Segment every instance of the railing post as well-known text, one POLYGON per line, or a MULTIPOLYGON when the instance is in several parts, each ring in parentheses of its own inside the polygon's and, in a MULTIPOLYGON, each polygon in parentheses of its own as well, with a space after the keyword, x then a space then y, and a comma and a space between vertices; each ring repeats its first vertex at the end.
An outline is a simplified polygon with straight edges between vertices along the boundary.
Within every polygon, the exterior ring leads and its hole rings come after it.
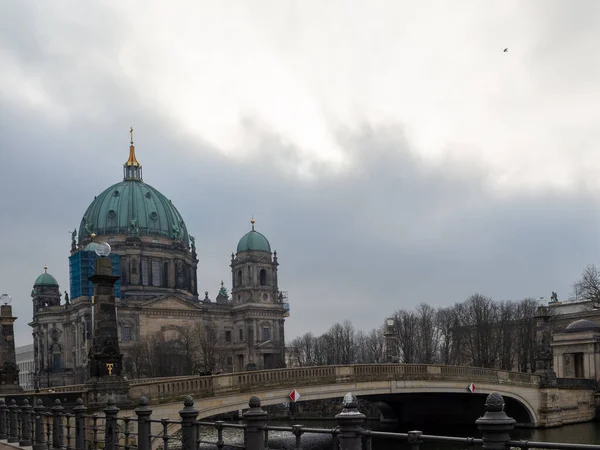
POLYGON ((42 400, 38 398, 34 407, 34 437, 33 450, 46 450, 47 448, 44 437, 44 424, 43 420, 45 408, 43 405, 42 400))
MULTIPOLYGON (((75 416, 75 450, 85 450, 85 440, 86 435, 85 426, 85 414, 87 409, 84 405, 83 398, 78 398, 76 402, 76 406, 72 409, 75 416)), ((43 450, 41 447, 39 450, 43 450)))
POLYGON ((367 417, 358 410, 358 399, 352 393, 348 393, 344 396, 343 403, 343 411, 335 416, 339 426, 339 445, 341 450, 362 450, 362 437, 360 433, 361 426, 367 417))
POLYGON ((268 413, 263 410, 262 411, 260 399, 253 395, 248 402, 250 409, 243 414, 243 418, 246 423, 246 450, 264 450, 264 427, 266 426, 267 422, 268 413))
POLYGON ((133 411, 137 414, 138 426, 137 449, 140 450, 151 450, 151 424, 150 422, 152 411, 148 406, 148 402, 147 398, 142 396, 139 400, 139 406, 133 411))
POLYGON ((9 410, 8 414, 9 416, 9 431, 7 443, 16 443, 19 441, 18 432, 18 407, 16 404, 16 400, 12 399, 8 408, 9 410))
POLYGON ((181 419, 182 446, 182 450, 196 450, 196 420, 199 412, 194 407, 194 402, 192 397, 188 395, 184 400, 184 408, 179 412, 181 419))
POLYGON ((0 440, 4 440, 7 439, 8 435, 7 424, 8 411, 8 407, 4 399, 0 399, 0 440))
POLYGON ((55 405, 52 409, 52 415, 53 419, 52 426, 52 447, 58 449, 62 448, 63 444, 63 439, 62 418, 64 410, 59 399, 55 399, 55 405))
POLYGON ((414 430, 416 431, 409 431, 408 434, 408 442, 411 446, 412 450, 419 450, 420 446, 423 442, 422 438, 421 437, 423 433, 421 432, 423 431, 418 431, 414 430))
POLYGON ((116 450, 118 438, 117 417, 119 410, 113 397, 109 397, 107 401, 107 406, 104 410, 105 416, 105 437, 104 441, 105 445, 105 450, 116 450))
POLYGON ((483 444, 482 449, 506 449, 506 442, 510 440, 510 431, 514 429, 516 421, 508 416, 504 411, 505 404, 503 398, 500 394, 494 392, 487 396, 485 406, 486 412, 483 417, 476 420, 477 427, 482 432, 483 444))
POLYGON ((23 404, 21 408, 21 435, 19 443, 20 446, 32 446, 31 433, 31 412, 33 406, 29 405, 28 399, 24 399, 23 404))

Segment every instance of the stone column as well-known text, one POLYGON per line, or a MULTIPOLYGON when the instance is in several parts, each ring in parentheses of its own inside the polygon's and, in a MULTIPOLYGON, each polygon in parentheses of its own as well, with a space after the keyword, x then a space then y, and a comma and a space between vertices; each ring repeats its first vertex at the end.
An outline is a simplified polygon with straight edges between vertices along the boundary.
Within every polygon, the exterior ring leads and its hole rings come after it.
POLYGON ((122 360, 123 356, 120 351, 118 339, 118 328, 114 287, 119 277, 112 275, 112 260, 106 257, 99 257, 96 262, 95 274, 89 278, 94 284, 94 332, 91 347, 88 354, 88 388, 91 394, 90 406, 105 406, 109 396, 115 400, 116 405, 129 403, 128 392, 129 386, 122 376, 122 360))
POLYGON ((540 306, 537 311, 535 318, 536 322, 536 362, 535 373, 540 376, 543 383, 547 385, 556 385, 556 374, 553 367, 553 355, 551 345, 551 339, 552 339, 549 321, 551 317, 546 306, 540 306))
POLYGON ((12 316, 12 305, 5 304, 0 306, 0 335, 3 339, 0 339, 0 395, 21 392, 22 390, 19 384, 19 371, 16 363, 16 359, 14 337, 14 323, 17 318, 12 316))

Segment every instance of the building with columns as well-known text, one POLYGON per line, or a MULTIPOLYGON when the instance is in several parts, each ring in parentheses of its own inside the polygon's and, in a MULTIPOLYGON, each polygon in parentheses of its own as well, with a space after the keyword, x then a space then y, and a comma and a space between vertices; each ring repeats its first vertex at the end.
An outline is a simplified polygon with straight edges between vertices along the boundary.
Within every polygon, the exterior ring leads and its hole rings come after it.
POLYGON ((33 319, 30 324, 33 329, 35 386, 44 387, 84 383, 86 376, 87 358, 91 342, 93 322, 92 313, 93 287, 88 278, 93 275, 95 262, 98 256, 93 250, 95 240, 110 244, 113 275, 120 277, 115 287, 118 312, 119 340, 125 367, 135 346, 153 336, 161 335, 167 340, 177 339, 184 329, 199 324, 214 331, 215 339, 214 345, 221 357, 215 370, 240 371, 248 368, 275 368, 285 365, 285 341, 284 322, 290 311, 286 293, 280 290, 278 280, 278 257, 265 236, 256 230, 255 221, 251 220, 251 228, 238 242, 236 252, 231 254, 231 296, 222 282, 216 299, 210 299, 207 291, 202 298, 198 294, 197 249, 194 237, 190 235, 182 216, 171 201, 142 179, 142 165, 138 162, 132 136, 128 157, 123 167, 123 180, 109 187, 95 197, 84 213, 78 230, 73 230, 69 261, 70 296, 65 290, 64 297, 56 280, 46 269, 34 282, 32 293, 33 319))

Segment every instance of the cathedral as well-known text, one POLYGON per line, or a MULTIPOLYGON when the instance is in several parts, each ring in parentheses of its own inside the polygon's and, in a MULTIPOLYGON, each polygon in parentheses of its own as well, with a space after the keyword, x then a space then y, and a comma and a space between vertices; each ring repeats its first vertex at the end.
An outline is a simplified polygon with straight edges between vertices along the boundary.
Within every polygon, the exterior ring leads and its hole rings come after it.
POLYGON ((66 291, 63 296, 56 280, 46 269, 36 280, 32 289, 33 313, 32 327, 34 347, 34 385, 40 388, 84 383, 93 329, 93 286, 89 279, 94 271, 97 243, 109 243, 113 275, 118 278, 115 287, 120 347, 126 364, 137 346, 158 335, 168 341, 190 327, 214 330, 214 347, 219 354, 218 365, 210 370, 234 371, 283 367, 285 359, 284 323, 289 314, 287 294, 279 290, 277 252, 273 251, 267 238, 255 229, 255 221, 251 220, 251 229, 238 242, 236 252, 231 254, 231 296, 221 281, 221 289, 214 300, 209 299, 208 292, 199 298, 197 275, 197 251, 194 237, 189 234, 182 216, 170 200, 142 179, 142 165, 137 161, 132 134, 128 158, 123 167, 123 181, 112 185, 96 196, 83 215, 78 231, 73 230, 69 261, 70 296, 66 291))

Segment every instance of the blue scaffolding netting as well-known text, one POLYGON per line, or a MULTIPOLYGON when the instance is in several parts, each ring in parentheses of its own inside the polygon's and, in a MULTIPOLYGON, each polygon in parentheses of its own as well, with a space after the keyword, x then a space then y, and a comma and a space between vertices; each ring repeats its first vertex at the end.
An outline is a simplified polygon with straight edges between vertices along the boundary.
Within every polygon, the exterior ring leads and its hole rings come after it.
MULTIPOLYGON (((93 297, 93 283, 87 279, 95 273, 95 262, 99 257, 95 252, 82 250, 74 254, 69 257, 70 288, 71 300, 83 296, 93 297)), ((112 274, 115 276, 120 276, 120 255, 111 253, 108 257, 112 260, 112 274)), ((115 283, 115 297, 120 298, 120 280, 115 283)))

